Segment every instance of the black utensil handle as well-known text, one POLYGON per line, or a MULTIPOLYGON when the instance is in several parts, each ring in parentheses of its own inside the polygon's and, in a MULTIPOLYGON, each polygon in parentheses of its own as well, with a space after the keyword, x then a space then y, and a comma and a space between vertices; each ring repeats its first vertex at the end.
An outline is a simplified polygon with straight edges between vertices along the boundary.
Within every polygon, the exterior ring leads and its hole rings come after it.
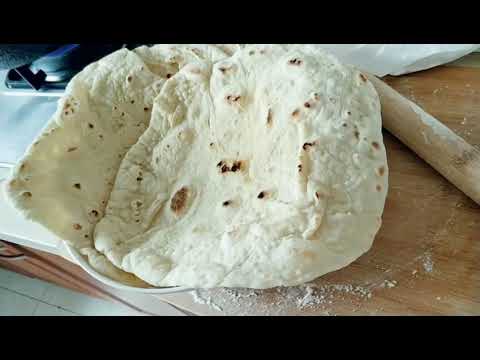
POLYGON ((62 44, 0 44, 0 70, 7 69, 17 68, 30 63, 62 46, 62 44))

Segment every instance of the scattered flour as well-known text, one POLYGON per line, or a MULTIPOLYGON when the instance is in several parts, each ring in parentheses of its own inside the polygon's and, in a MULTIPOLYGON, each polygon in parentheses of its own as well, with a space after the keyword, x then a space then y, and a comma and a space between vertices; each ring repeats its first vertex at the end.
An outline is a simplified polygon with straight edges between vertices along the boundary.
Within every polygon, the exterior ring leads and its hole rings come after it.
MULTIPOLYGON (((320 285, 313 283, 292 287, 281 287, 264 290, 223 288, 211 289, 199 289, 191 292, 194 302, 207 305, 214 310, 230 315, 288 315, 314 310, 316 314, 330 315, 335 316, 334 310, 336 306, 341 304, 344 310, 347 305, 352 313, 359 310, 362 302, 372 299, 374 289, 394 289, 398 284, 397 280, 387 279, 376 285, 372 283, 364 286, 348 284, 328 284, 320 285)), ((429 273, 433 271, 434 265, 431 252, 427 251, 419 258, 425 271, 429 273)), ((388 274, 392 269, 375 264, 376 269, 388 274)), ((412 277, 417 274, 419 270, 415 269, 411 272, 412 277)), ((438 296, 435 300, 441 300, 438 296)))
POLYGON ((393 288, 394 287, 397 285, 397 281, 393 280, 385 280, 383 284, 383 287, 393 288))
POLYGON ((429 273, 433 271, 434 265, 434 263, 431 257, 431 253, 430 252, 426 252, 422 258, 423 263, 422 264, 425 271, 429 273))
POLYGON ((372 293, 367 287, 348 284, 330 284, 324 285, 306 284, 301 286, 289 287, 281 287, 266 290, 240 289, 222 288, 206 290, 199 289, 191 292, 193 298, 196 303, 205 304, 218 311, 227 313, 230 315, 288 315, 292 308, 299 310, 309 309, 308 308, 317 310, 321 313, 328 315, 335 315, 332 310, 331 305, 337 302, 347 303, 352 305, 352 310, 356 308, 354 304, 358 305, 359 301, 366 301, 372 298, 372 293))
POLYGON ((223 311, 223 309, 215 303, 214 303, 210 297, 204 297, 202 294, 201 295, 199 290, 195 290, 191 293, 193 297, 193 298, 196 303, 209 305, 210 306, 214 309, 218 311, 223 311))

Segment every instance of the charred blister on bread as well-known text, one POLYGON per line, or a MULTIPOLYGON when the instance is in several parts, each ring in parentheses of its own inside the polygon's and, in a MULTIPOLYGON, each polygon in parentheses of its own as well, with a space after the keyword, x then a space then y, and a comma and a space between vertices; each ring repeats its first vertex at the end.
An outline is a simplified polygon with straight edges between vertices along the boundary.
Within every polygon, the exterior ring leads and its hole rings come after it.
POLYGON ((187 200, 189 195, 189 190, 187 187, 183 187, 177 191, 172 198, 170 202, 170 210, 176 214, 179 214, 185 210, 187 204, 187 200))
POLYGON ((269 108, 267 114, 267 126, 271 126, 273 121, 273 114, 271 108, 269 108))
POLYGON ((292 65, 299 66, 303 63, 303 61, 297 58, 295 58, 290 60, 289 59, 288 64, 292 65))
POLYGON ((229 95, 225 97, 227 98, 226 99, 229 104, 233 104, 238 103, 241 98, 241 96, 239 95, 229 95))
POLYGON ((308 149, 309 148, 314 146, 315 144, 315 142, 307 142, 303 144, 303 147, 302 145, 303 150, 307 151, 308 149))

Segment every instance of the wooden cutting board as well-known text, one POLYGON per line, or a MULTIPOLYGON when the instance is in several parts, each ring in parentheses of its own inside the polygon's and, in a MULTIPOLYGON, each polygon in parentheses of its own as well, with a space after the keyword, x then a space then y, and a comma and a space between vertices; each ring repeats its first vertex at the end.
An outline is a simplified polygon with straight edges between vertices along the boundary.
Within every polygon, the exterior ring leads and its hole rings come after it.
MULTIPOLYGON (((371 250, 349 266, 336 272, 328 274, 312 282, 312 286, 292 289, 274 289, 263 291, 227 291, 220 289, 200 292, 201 299, 195 302, 191 294, 186 293, 161 296, 165 301, 196 314, 227 315, 362 315, 370 314, 389 315, 414 315, 471 314, 480 315, 480 207, 464 195, 422 160, 388 133, 384 133, 390 172, 390 186, 383 218, 383 224, 371 250)), ((386 77, 387 83, 441 121, 473 145, 480 147, 480 68, 474 54, 462 62, 400 77, 386 77)))

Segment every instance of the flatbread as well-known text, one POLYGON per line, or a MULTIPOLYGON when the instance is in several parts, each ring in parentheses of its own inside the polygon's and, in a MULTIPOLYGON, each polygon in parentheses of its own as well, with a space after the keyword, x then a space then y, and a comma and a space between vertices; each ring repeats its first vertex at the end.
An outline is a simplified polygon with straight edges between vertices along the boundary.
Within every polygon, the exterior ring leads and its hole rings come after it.
POLYGON ((348 265, 369 249, 380 226, 388 185, 388 169, 382 135, 379 99, 373 87, 363 74, 314 46, 251 45, 236 51, 232 56, 220 61, 197 60, 190 62, 165 83, 154 103, 149 127, 122 160, 104 216, 95 229, 95 247, 115 265, 155 286, 230 287, 266 288, 300 284, 348 265))
POLYGON ((126 153, 148 126, 154 100, 167 80, 192 59, 217 61, 227 56, 219 47, 206 45, 160 45, 149 48, 141 47, 133 51, 122 49, 88 66, 73 78, 59 102, 57 110, 45 130, 28 149, 24 157, 14 169, 5 189, 12 204, 27 218, 44 226, 62 239, 88 255, 93 266, 102 273, 132 284, 142 284, 133 275, 124 273, 117 269, 102 255, 93 250, 93 231, 96 224, 103 216, 120 163, 126 153))

